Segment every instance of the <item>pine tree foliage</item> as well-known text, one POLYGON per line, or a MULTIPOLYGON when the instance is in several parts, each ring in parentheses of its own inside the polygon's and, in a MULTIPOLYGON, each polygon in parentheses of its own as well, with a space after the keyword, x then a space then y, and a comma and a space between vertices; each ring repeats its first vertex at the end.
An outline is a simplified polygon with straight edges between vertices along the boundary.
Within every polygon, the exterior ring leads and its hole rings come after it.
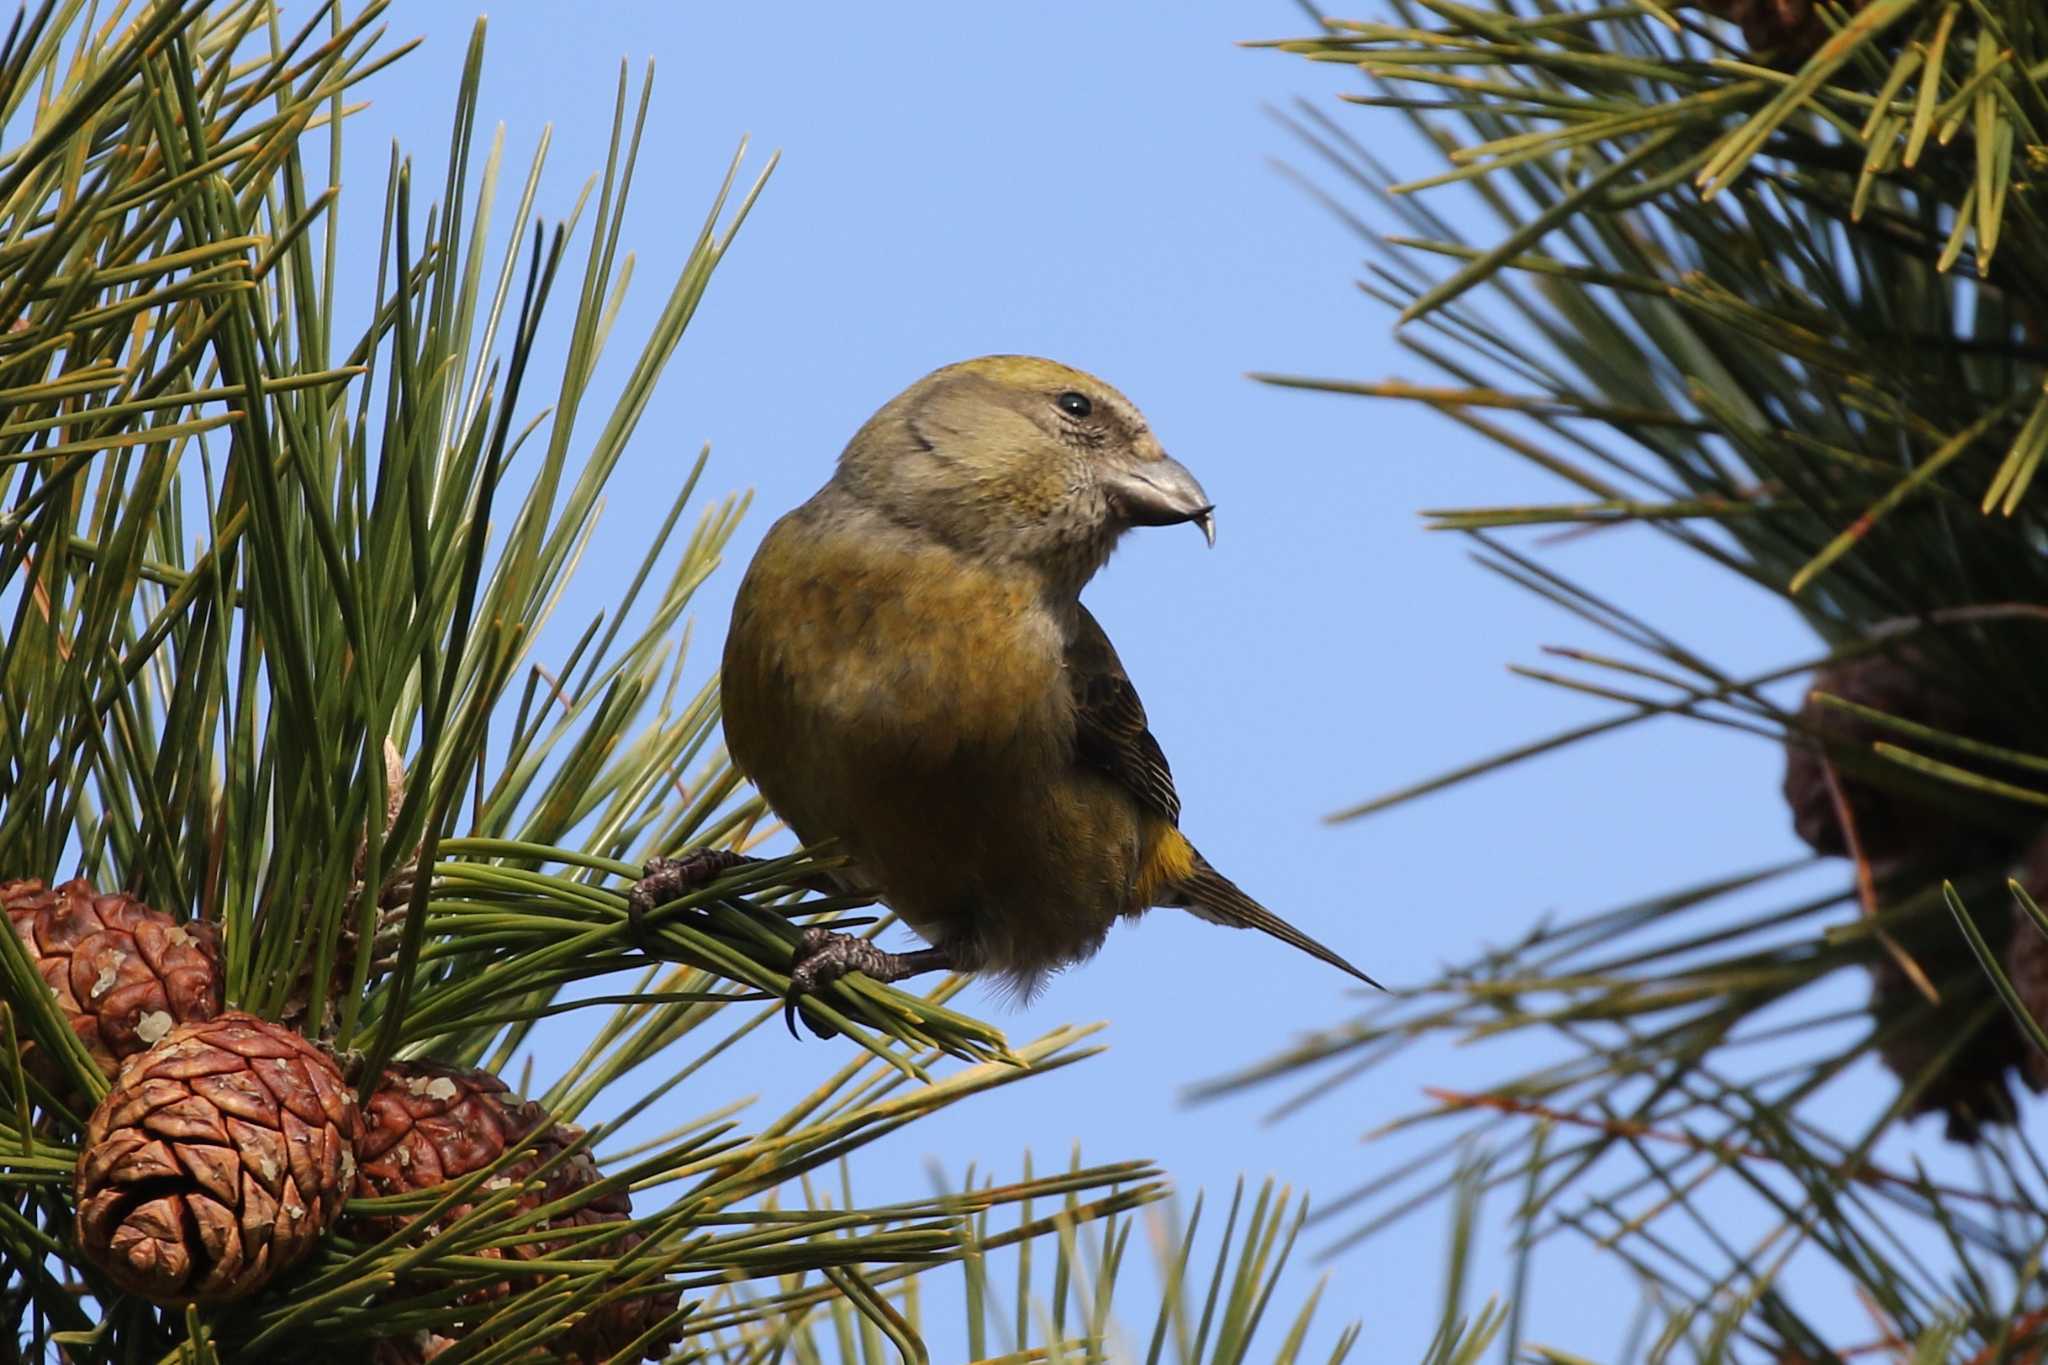
MULTIPOLYGON (((948 1006, 957 979, 919 997, 855 978, 814 1002, 843 1038, 787 1054, 821 1078, 782 1114, 757 1114, 729 1095, 691 1099, 692 1120, 650 1137, 635 1121, 775 1018, 797 933, 858 906, 803 893, 820 860, 801 855, 740 867, 657 914, 645 948, 627 925, 625 890, 651 854, 754 847, 770 829, 718 748, 716 683, 683 650, 692 593, 714 568, 743 504, 699 495, 705 457, 677 465, 661 530, 615 596, 585 621, 561 620, 577 564, 599 539, 602 501, 652 392, 765 179, 740 149, 642 337, 617 335, 635 260, 623 244, 650 89, 621 70, 609 159, 557 221, 542 217, 543 146, 522 171, 477 127, 482 25, 461 64, 444 180, 423 187, 403 150, 369 169, 345 129, 369 82, 409 50, 385 40, 386 4, 318 4, 291 15, 257 0, 47 1, 17 13, 0 51, 0 875, 85 878, 219 930, 227 1006, 295 1026, 332 1049, 366 1093, 390 1062, 424 1059, 503 1073, 555 1121, 445 1185, 348 1204, 337 1231, 265 1293, 217 1307, 159 1307, 115 1289, 73 1242, 71 1192, 84 1118, 109 1087, 16 934, 0 934, 0 1309, 19 1358, 43 1360, 553 1359, 617 1304, 640 1303, 645 1331, 602 1348, 616 1360, 930 1359, 909 1311, 929 1275, 974 1276, 990 1253, 1025 1255, 1010 1326, 974 1345, 1007 1360, 1095 1359, 1132 1213, 1167 1192, 1148 1163, 1099 1164, 872 1206, 813 1187, 866 1146, 995 1087, 1031 1082, 1092 1054, 1084 1029, 1017 1044, 948 1006), (340 242, 369 222, 375 276, 351 272, 340 242), (553 1074, 510 1075, 545 1040, 553 1074), (626 353, 615 391, 597 381, 606 350, 626 353), (1085 1261, 1083 1233, 1099 1223, 1109 1258, 1085 1261), (634 1217, 583 1219, 630 1191, 634 1217)), ((1295 1226, 1286 1196, 1267 1191, 1230 1236, 1182 1360, 1244 1360, 1295 1226)), ((1313 1307, 1282 1315, 1292 1360, 1313 1307)), ((1161 1317, 1180 1332, 1190 1297, 1161 1317)))
MULTIPOLYGON (((996 1230, 985 1211, 973 1214, 957 1275, 899 1271, 873 1279, 873 1289, 887 1298, 904 1323, 914 1326, 923 1316, 959 1316, 968 1352, 976 1360, 1074 1365, 1106 1359, 1160 1365, 1226 1365, 1269 1360, 1275 1365, 1339 1364, 1352 1358, 1361 1334, 1356 1322, 1339 1331, 1326 1353, 1309 1345, 1323 1290, 1319 1285, 1294 1312, 1277 1342, 1254 1338, 1273 1311, 1276 1282, 1308 1214, 1307 1201, 1268 1181, 1249 1199, 1241 1182, 1226 1210, 1213 1254, 1203 1242, 1204 1204, 1199 1198, 1184 1219, 1174 1203, 1152 1205, 1135 1218, 1115 1215, 1087 1224, 1072 1194, 1052 1214, 1051 1263, 1013 1230, 996 1230), (1127 1261, 1148 1259, 1159 1299, 1148 1320, 1122 1320, 1133 1296, 1115 1291, 1127 1261), (960 1298, 955 1302, 940 1279, 952 1279, 960 1298), (1143 1249, 1131 1245, 1134 1231, 1143 1231, 1143 1249)), ((818 1302, 825 1311, 803 1317, 767 1318, 751 1303, 737 1311, 743 1325, 723 1341, 717 1365, 753 1365, 770 1360, 886 1360, 874 1318, 862 1319, 849 1297, 836 1297, 822 1284, 805 1296, 791 1285, 782 1302, 818 1302)), ((1433 1365, 1454 1365, 1489 1338, 1488 1321, 1450 1323, 1433 1365)), ((958 1208, 976 1208, 988 1199, 969 1175, 969 1195, 951 1194, 958 1208)), ((1027 1200, 1018 1216, 1028 1228, 1034 1211, 1027 1200)))
MULTIPOLYGON (((2048 13, 2031 0, 1911 0, 1682 6, 1662 0, 1387 0, 1375 14, 1267 45, 1358 72, 1354 106, 1401 111, 1426 161, 1413 176, 1388 165, 1387 114, 1304 105, 1291 121, 1325 167, 1312 181, 1373 247, 1362 289, 1400 320, 1399 343, 1432 373, 1426 382, 1268 374, 1274 384, 1424 404, 1561 483, 1557 502, 1430 511, 1432 527, 1471 538, 1479 564, 1571 616, 1588 635, 1522 675, 1600 703, 1596 719, 1358 805, 1354 819, 1591 738, 1681 716, 1783 748, 1791 817, 1828 862, 1745 869, 1610 910, 1551 920, 1209 1089, 1293 1081, 1292 1114, 1423 1038, 1545 1037, 1557 1060, 1479 1093, 1438 1092, 1405 1122, 1441 1132, 1432 1154, 1323 1205, 1347 1246, 1450 1191, 1468 1161, 1511 1198, 1530 1255, 1561 1235, 1585 1239, 1642 1283, 1650 1314, 1627 1359, 2032 1359, 2048 1342, 2048 1167, 2029 1116, 2045 1073, 2041 810, 2048 802, 2048 716, 2037 659, 2048 635, 2040 464, 2048 447, 2048 217, 2048 13), (1628 606, 1555 568, 1552 541, 1626 526, 1702 558, 1800 614, 1816 636, 1812 652, 1756 675, 1721 666, 1688 643, 1687 624, 1628 606), (1896 1099, 1860 1108, 1839 1082, 1877 1063, 1897 1077, 1896 1099), (1443 206, 1459 195, 1496 228, 1468 236, 1443 206), (1972 1160, 1942 1160, 1931 1111, 1972 1160), (1844 1334, 1845 1304, 1868 1330, 1844 1334)), ((1731 582, 1730 611, 1757 609, 1731 582)))

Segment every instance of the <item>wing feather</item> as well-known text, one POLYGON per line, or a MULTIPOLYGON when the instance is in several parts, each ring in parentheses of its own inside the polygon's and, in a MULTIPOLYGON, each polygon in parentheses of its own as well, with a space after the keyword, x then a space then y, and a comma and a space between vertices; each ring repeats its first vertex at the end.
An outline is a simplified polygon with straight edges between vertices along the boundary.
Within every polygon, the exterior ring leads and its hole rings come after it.
POLYGON ((1077 722, 1076 755, 1078 762, 1109 777, 1130 792, 1143 810, 1177 826, 1180 813, 1180 802, 1164 751, 1149 729, 1142 702, 1101 626, 1085 608, 1080 608, 1078 627, 1065 655, 1077 722))

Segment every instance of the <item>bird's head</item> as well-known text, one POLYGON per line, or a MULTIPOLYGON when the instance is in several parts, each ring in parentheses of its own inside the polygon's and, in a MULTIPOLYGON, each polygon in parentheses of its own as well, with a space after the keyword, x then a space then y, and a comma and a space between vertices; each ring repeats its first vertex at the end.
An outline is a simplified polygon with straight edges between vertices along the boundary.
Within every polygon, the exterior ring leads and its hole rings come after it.
POLYGON ((1212 504, 1190 471, 1167 455, 1134 405, 1115 389, 1089 374, 1049 360, 1020 356, 991 356, 947 366, 923 378, 880 410, 848 445, 835 478, 843 489, 892 520, 973 553, 1026 561, 1044 571, 1052 583, 1077 590, 1100 567, 1123 532, 1133 527, 1194 522, 1213 544, 1212 504))

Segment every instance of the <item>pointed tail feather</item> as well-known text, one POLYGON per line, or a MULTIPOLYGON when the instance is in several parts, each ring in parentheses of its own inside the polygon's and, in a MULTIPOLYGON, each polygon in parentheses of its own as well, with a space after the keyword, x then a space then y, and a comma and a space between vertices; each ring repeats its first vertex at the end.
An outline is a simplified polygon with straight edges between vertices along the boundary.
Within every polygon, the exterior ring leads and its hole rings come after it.
POLYGON ((1306 935, 1258 903, 1196 853, 1193 873, 1176 884, 1165 904, 1190 911, 1211 922, 1233 927, 1256 929, 1329 964, 1378 989, 1384 989, 1377 981, 1319 942, 1306 935))

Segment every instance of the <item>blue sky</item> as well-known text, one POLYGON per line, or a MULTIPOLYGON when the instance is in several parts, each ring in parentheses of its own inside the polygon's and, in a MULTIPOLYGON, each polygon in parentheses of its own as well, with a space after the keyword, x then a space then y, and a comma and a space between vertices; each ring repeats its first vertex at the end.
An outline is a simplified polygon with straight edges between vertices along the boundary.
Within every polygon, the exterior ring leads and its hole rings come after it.
MULTIPOLYGON (((543 210, 559 214, 603 154, 619 60, 657 62, 655 99, 626 237, 643 262, 619 335, 645 327, 742 132, 783 158, 644 418, 582 578, 592 604, 630 565, 702 443, 712 444, 708 488, 757 491, 730 560, 699 598, 696 668, 710 668, 743 560, 770 520, 823 482, 842 443, 876 406, 931 367, 988 351, 1040 352, 1094 371, 1129 394, 1219 503, 1216 550, 1186 528, 1134 535, 1087 595, 1141 689, 1185 795, 1185 827, 1215 862, 1285 915, 1387 982, 1408 982, 1520 932, 1540 912, 1586 910, 1794 853, 1770 746, 1677 723, 1576 751, 1358 825, 1324 825, 1335 808, 1598 712, 1505 673, 1546 643, 1599 644, 1590 631, 1470 565, 1463 541, 1424 533, 1415 509, 1553 498, 1559 487, 1418 408, 1271 390, 1245 371, 1426 378, 1390 340, 1391 319, 1354 289, 1361 244, 1268 164, 1297 150, 1261 106, 1314 98, 1389 159, 1418 164, 1397 115, 1336 106, 1343 72, 1234 44, 1305 28, 1292 5, 1156 3, 890 7, 582 4, 510 6, 492 16, 481 115, 507 123, 510 165, 522 166, 546 119, 555 125, 543 210)), ((1361 1136, 1419 1103, 1422 1085, 1477 1086, 1532 1054, 1420 1049, 1286 1124, 1260 1124, 1269 1096, 1188 1108, 1182 1088, 1260 1058, 1352 1008, 1342 975, 1273 943, 1159 911, 1015 1013, 975 988, 964 999, 1024 1038, 1063 1022, 1110 1021, 1107 1056, 914 1127, 861 1161, 866 1195, 921 1192, 927 1161, 1013 1170, 1021 1157, 1158 1158, 1184 1187, 1225 1191, 1240 1173, 1337 1194, 1413 1149, 1361 1136)), ((1632 530, 1556 547, 1550 562, 1616 594, 1724 663, 1761 666, 1805 651, 1804 633, 1783 611, 1632 530)), ((1322 1267, 1301 1256, 1280 1301, 1330 1274, 1325 1320, 1364 1319, 1366 1361, 1414 1359, 1435 1322, 1447 1211, 1432 1211, 1322 1267)), ((394 8, 395 29, 417 24, 428 48, 373 84, 353 142, 357 214, 369 211, 393 134, 437 163, 471 12, 440 4, 394 8)), ((1630 1291, 1598 1259, 1568 1250, 1539 1268, 1530 1337, 1595 1354, 1614 1342, 1630 1291)), ((723 1077, 735 1088, 817 1076, 836 1061, 827 1046, 762 1035, 723 1077)), ((1497 1232, 1476 1267, 1477 1288, 1506 1287, 1497 1232)), ((678 1098, 674 1119, 722 1100, 732 1088, 678 1098)))

